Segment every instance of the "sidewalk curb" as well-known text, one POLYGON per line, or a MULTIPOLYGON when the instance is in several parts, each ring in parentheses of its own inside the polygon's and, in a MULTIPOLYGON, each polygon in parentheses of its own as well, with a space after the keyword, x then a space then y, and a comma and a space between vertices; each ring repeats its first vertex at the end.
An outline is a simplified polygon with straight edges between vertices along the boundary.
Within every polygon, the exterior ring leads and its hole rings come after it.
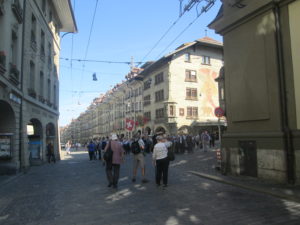
POLYGON ((240 183, 232 181, 229 181, 220 177, 212 175, 209 175, 207 174, 194 171, 186 171, 189 173, 203 178, 208 179, 222 183, 229 185, 230 185, 253 191, 258 192, 265 194, 270 195, 274 197, 291 201, 300 203, 300 199, 298 196, 294 196, 276 192, 265 188, 261 188, 256 186, 251 185, 247 185, 240 183))

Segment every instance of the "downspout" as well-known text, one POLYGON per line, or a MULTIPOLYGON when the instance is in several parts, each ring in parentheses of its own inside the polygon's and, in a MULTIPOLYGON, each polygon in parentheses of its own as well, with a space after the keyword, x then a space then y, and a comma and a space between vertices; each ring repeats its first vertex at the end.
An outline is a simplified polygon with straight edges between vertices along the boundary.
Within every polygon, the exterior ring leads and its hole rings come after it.
MULTIPOLYGON (((24 69, 24 55, 25 49, 24 45, 25 41, 25 27, 26 13, 26 5, 27 1, 25 0, 23 0, 23 20, 22 39, 22 44, 21 63, 21 79, 20 84, 22 96, 21 95, 21 100, 19 116, 19 153, 20 169, 21 171, 23 166, 22 161, 22 150, 24 145, 23 144, 23 92, 24 88, 23 87, 24 69)), ((25 155, 25 151, 24 149, 24 153, 25 155)))
POLYGON ((285 76, 284 61, 283 50, 282 37, 282 33, 280 21, 280 7, 278 1, 275 1, 274 4, 274 9, 273 9, 275 17, 276 35, 277 62, 278 66, 278 71, 280 102, 281 124, 282 129, 284 137, 284 147, 286 158, 287 180, 289 184, 294 184, 295 182, 294 160, 295 160, 294 150, 293 143, 293 139, 289 125, 287 100, 285 76))

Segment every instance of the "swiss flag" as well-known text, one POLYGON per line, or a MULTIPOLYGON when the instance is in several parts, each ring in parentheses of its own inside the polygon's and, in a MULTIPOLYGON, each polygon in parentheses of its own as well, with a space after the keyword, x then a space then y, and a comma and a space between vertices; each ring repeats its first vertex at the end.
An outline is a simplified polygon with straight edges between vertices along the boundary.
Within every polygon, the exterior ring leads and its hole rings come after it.
POLYGON ((134 121, 129 119, 126 119, 125 123, 126 121, 126 125, 125 126, 127 130, 132 131, 134 127, 134 121))

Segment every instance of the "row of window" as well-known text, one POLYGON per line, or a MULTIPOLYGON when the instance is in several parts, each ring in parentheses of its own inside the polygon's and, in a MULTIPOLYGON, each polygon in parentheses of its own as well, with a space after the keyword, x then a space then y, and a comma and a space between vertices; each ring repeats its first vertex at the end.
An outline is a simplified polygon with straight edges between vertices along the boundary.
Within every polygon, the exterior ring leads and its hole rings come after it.
POLYGON ((142 87, 140 87, 138 88, 133 90, 129 90, 126 94, 125 100, 126 99, 128 99, 132 97, 136 97, 140 95, 142 95, 143 89, 142 91, 142 87))
MULTIPOLYGON (((186 88, 186 100, 198 100, 198 93, 197 88, 186 88)), ((155 102, 159 102, 164 100, 164 91, 163 89, 156 92, 155 93, 155 102)), ((144 104, 142 105, 146 106, 151 104, 151 94, 144 96, 144 104)))
MULTIPOLYGON (((201 59, 201 63, 204 65, 211 65, 210 58, 211 60, 210 56, 207 56, 203 55, 201 59)), ((184 61, 187 62, 191 63, 191 54, 189 53, 185 53, 184 57, 184 61)))
MULTIPOLYGON (((30 65, 30 69, 29 76, 30 74, 29 81, 29 87, 28 91, 29 95, 35 98, 36 97, 35 84, 35 78, 36 80, 35 71, 35 65, 31 60, 30 65)), ((45 101, 44 94, 44 87, 45 77, 43 72, 41 71, 40 70, 39 83, 39 99, 42 103, 43 102, 45 101)), ((47 82, 47 94, 46 96, 50 106, 51 92, 51 81, 48 77, 47 82)), ((57 87, 55 83, 53 86, 53 103, 55 107, 57 104, 57 87)))
MULTIPOLYGON (((31 41, 30 45, 33 51, 36 52, 37 50, 37 43, 36 39, 37 31, 37 21, 34 15, 32 13, 31 26, 31 34, 30 41, 31 41)), ((45 60, 46 55, 45 50, 45 34, 43 30, 41 28, 40 35, 40 50, 39 55, 42 62, 46 61, 45 60)), ((48 44, 48 52, 47 56, 48 66, 50 70, 52 67, 52 46, 50 42, 48 44)))
MULTIPOLYGON (((198 107, 196 107, 188 106, 186 109, 186 117, 191 119, 195 119, 198 118, 198 107)), ((156 109, 155 113, 155 117, 156 119, 165 118, 165 109, 163 108, 158 108, 160 109, 156 109)), ((174 105, 170 105, 172 106, 169 106, 169 116, 176 116, 176 108, 174 105)), ((144 113, 144 117, 148 119, 149 120, 151 120, 151 112, 149 111, 144 113)), ((185 108, 179 108, 179 116, 185 116, 185 108)))

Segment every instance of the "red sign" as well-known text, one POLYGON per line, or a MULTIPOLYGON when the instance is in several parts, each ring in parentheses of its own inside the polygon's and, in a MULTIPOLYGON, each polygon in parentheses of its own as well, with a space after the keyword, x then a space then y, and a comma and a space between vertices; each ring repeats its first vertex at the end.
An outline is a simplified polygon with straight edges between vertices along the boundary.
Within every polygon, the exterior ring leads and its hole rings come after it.
POLYGON ((216 109, 215 107, 215 116, 220 118, 221 117, 225 116, 224 115, 224 111, 221 107, 217 107, 216 109))
POLYGON ((124 122, 126 122, 125 126, 127 130, 132 131, 134 127, 134 121, 129 119, 125 119, 127 120, 124 122))

